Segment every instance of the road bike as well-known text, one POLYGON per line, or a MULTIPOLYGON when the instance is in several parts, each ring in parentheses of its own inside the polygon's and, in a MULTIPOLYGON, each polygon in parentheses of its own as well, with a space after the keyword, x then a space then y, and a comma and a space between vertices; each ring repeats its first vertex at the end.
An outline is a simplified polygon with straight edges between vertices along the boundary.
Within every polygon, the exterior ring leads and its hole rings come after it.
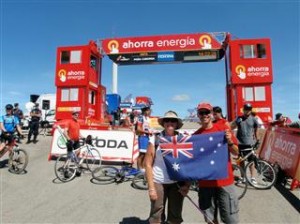
POLYGON ((236 160, 236 165, 242 168, 244 172, 244 174, 243 175, 241 171, 239 171, 242 178, 239 181, 245 182, 245 180, 252 186, 257 189, 268 189, 272 187, 276 182, 277 175, 276 171, 272 165, 268 162, 259 158, 260 157, 256 155, 256 151, 258 148, 259 144, 258 142, 249 148, 241 150, 241 152, 239 156, 236 160), (243 162, 244 162, 249 158, 250 160, 246 165, 242 166, 243 162), (251 175, 251 167, 255 168, 253 173, 251 175))
POLYGON ((145 176, 145 173, 135 168, 130 164, 131 165, 122 165, 120 169, 117 168, 113 166, 103 166, 94 170, 92 173, 93 178, 99 182, 99 184, 107 184, 112 183, 114 182, 119 183, 132 180, 132 186, 135 188, 143 190, 147 190, 148 188, 148 183, 145 176))
MULTIPOLYGON (((57 159, 54 166, 55 174, 58 179, 63 182, 67 182, 75 178, 76 174, 80 174, 83 169, 89 170, 91 172, 100 167, 102 163, 101 153, 95 148, 93 146, 91 141, 92 137, 89 135, 84 141, 83 145, 77 149, 65 154, 60 155, 57 159)), ((62 139, 66 142, 65 136, 64 137, 60 128, 58 128, 59 132, 61 133, 62 139)))
POLYGON ((51 129, 52 127, 48 121, 45 120, 40 122, 39 134, 45 136, 43 137, 47 136, 51 134, 51 129))
MULTIPOLYGON (((239 166, 235 164, 232 164, 233 174, 234 178, 234 182, 235 190, 238 196, 239 201, 242 197, 243 198, 246 193, 248 186, 248 184, 246 180, 245 179, 245 174, 243 169, 239 166)), ((198 181, 191 181, 190 188, 190 190, 197 191, 199 190, 198 185, 198 181)))
POLYGON ((17 135, 13 135, 13 141, 9 144, 6 145, 4 149, 0 152, 0 158, 4 156, 7 153, 5 152, 9 152, 8 159, 8 168, 10 172, 17 174, 21 174, 26 169, 28 162, 28 155, 26 151, 22 149, 20 149, 18 144, 17 143, 19 137, 17 135), (12 147, 12 149, 10 151, 8 146, 12 147))

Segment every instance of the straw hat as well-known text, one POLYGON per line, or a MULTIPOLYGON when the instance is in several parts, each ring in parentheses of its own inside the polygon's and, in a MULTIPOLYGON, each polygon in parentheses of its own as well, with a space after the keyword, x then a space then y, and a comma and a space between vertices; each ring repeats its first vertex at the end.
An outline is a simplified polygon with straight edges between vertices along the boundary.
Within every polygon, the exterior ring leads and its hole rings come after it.
POLYGON ((167 111, 164 115, 165 116, 158 119, 158 123, 163 127, 164 118, 165 119, 169 118, 173 119, 177 119, 177 122, 178 124, 176 129, 180 129, 183 125, 183 123, 181 119, 179 118, 178 117, 177 113, 173 111, 169 110, 171 111, 167 111))

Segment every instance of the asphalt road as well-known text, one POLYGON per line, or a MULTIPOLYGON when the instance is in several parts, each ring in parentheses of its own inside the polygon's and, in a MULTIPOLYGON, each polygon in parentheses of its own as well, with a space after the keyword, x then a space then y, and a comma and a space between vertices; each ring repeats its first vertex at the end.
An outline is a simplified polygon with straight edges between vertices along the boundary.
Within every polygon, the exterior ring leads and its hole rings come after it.
MULTIPOLYGON (((70 182, 66 183, 62 183, 56 179, 54 172, 54 161, 48 161, 48 154, 50 150, 51 141, 51 137, 47 137, 39 136, 39 142, 36 144, 21 144, 21 148, 25 149, 29 155, 29 162, 26 173, 19 175, 11 174, 7 169, 5 157, 1 158, 1 216, 0 223, 124 223, 145 223, 149 213, 150 206, 147 191, 138 190, 131 187, 129 182, 119 184, 99 185, 91 182, 91 175, 86 173, 70 182)), ((240 202, 240 223, 300 223, 299 213, 281 193, 275 188, 268 190, 257 190, 249 188, 246 195, 240 202)), ((203 217, 190 201, 186 199, 184 203, 184 211, 183 213, 184 223, 204 223, 203 217)), ((299 207, 299 189, 293 193, 294 194, 299 207)), ((189 195, 195 201, 197 201, 197 196, 195 192, 190 192, 189 195)))

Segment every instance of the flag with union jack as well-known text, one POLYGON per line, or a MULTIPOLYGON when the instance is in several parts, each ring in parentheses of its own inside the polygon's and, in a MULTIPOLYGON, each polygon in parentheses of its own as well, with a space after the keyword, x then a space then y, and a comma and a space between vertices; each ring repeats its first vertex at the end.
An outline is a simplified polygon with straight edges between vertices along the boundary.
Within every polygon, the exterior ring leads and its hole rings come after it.
POLYGON ((159 144, 168 173, 171 179, 180 181, 197 180, 214 180, 228 178, 228 170, 227 166, 228 162, 228 150, 227 143, 224 132, 216 132, 213 133, 189 136, 174 136, 170 137, 166 136, 159 136, 159 144))

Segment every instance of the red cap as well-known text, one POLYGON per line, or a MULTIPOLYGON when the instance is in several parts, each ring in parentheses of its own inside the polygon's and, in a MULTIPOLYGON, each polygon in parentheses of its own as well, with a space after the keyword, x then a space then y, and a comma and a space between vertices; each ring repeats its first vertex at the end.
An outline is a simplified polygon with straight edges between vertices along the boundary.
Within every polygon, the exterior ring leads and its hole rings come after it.
POLYGON ((127 113, 127 110, 125 109, 124 108, 122 112, 124 113, 127 113))
POLYGON ((201 102, 203 103, 199 103, 197 107, 197 110, 204 109, 211 111, 212 111, 213 108, 211 104, 207 102, 201 102))

